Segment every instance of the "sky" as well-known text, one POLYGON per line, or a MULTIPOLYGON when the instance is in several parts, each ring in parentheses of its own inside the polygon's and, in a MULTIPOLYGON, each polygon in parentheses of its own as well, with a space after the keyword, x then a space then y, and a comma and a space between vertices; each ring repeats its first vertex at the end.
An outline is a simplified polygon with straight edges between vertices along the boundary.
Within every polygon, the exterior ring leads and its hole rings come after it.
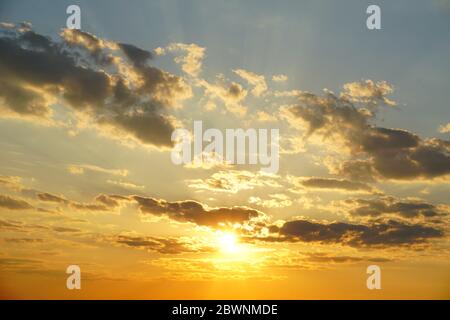
POLYGON ((368 1, 132 1, 1 1, 0 11, 0 297, 6 299, 446 299, 450 298, 449 220, 450 164, 450 1, 376 1, 381 10, 381 30, 368 30, 366 25, 368 1), (193 121, 202 121, 204 129, 279 129, 279 171, 262 173, 260 164, 233 164, 202 154, 207 163, 176 165, 171 159, 174 130, 181 128, 193 133, 193 121), (66 8, 74 3, 81 8, 81 30, 66 29, 66 8), (77 264, 81 270, 81 290, 66 289, 66 267, 77 264), (369 265, 380 266, 382 289, 370 291, 366 285, 369 265))

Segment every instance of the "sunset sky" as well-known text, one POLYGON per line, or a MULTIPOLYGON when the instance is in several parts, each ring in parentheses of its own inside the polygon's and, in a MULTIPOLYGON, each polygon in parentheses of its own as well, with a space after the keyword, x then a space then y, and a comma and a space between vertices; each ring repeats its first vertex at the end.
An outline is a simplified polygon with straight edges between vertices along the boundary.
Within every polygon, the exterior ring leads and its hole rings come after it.
POLYGON ((132 299, 450 299, 450 58, 450 0, 377 2, 382 12, 382 30, 366 29, 368 1, 194 1, 8 1, 0 2, 0 298, 132 299), (194 121, 203 121, 204 129, 278 129, 280 134, 279 172, 273 174, 260 172, 261 165, 238 165, 217 161, 200 164, 176 165, 171 161, 172 132, 179 127, 192 131, 194 121), (66 269, 70 264, 81 266, 82 290, 66 289, 66 269), (81 7, 81 30, 66 29, 66 8, 73 3, 81 7), (366 284, 368 265, 380 265, 382 290, 368 290, 366 284))

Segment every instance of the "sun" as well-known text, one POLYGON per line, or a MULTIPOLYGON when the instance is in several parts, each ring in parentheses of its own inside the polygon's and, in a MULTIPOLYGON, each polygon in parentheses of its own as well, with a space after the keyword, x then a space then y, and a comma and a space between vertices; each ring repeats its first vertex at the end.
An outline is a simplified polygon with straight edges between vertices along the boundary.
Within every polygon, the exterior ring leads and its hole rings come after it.
POLYGON ((217 238, 218 246, 223 253, 229 253, 227 254, 234 253, 238 253, 239 251, 239 245, 237 237, 234 233, 226 232, 219 232, 217 238))

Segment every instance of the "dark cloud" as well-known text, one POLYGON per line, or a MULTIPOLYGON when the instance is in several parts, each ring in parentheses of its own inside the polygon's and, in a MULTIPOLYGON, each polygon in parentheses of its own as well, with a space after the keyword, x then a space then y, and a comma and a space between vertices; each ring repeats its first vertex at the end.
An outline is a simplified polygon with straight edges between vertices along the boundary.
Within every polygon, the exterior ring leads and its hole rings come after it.
POLYGON ((115 238, 116 242, 130 247, 139 248, 151 251, 154 251, 165 254, 177 254, 189 252, 210 251, 213 249, 209 248, 200 248, 189 242, 174 238, 149 237, 147 236, 132 236, 120 235, 115 238))
POLYGON ((116 196, 110 196, 102 194, 100 194, 94 199, 99 202, 100 202, 106 206, 111 207, 109 208, 114 208, 118 206, 119 206, 119 200, 121 199, 114 197, 116 196))
POLYGON ((3 79, 4 80, 0 80, 0 95, 3 99, 3 104, 0 108, 0 110, 7 109, 2 111, 7 114, 9 110, 13 114, 15 113, 22 116, 28 117, 45 118, 51 116, 51 111, 46 100, 37 92, 33 90, 22 87, 13 83, 9 83, 3 79))
POLYGON ((25 201, 20 199, 16 199, 9 196, 1 195, 0 196, 0 208, 8 208, 6 209, 16 210, 31 209, 34 207, 25 201))
POLYGON ((145 64, 146 62, 152 58, 152 54, 148 51, 139 48, 133 45, 122 43, 118 43, 118 44, 121 49, 130 60, 137 66, 141 66, 145 64))
POLYGON ((263 213, 253 209, 245 207, 226 207, 206 209, 204 205, 196 201, 189 200, 174 202, 170 202, 161 199, 149 198, 137 196, 133 196, 133 199, 138 202, 141 213, 145 213, 160 216, 162 215, 174 220, 182 222, 191 222, 200 225, 215 227, 226 226, 230 226, 234 224, 244 224, 250 222, 250 220, 263 217, 263 213))
POLYGON ((120 206, 120 201, 127 201, 131 200, 127 197, 117 195, 110 195, 100 194, 95 197, 95 203, 88 203, 70 202, 70 206, 75 209, 93 211, 110 211, 115 209, 120 206))
POLYGON ((346 177, 354 181, 367 181, 371 182, 375 181, 375 177, 377 176, 377 173, 371 162, 366 160, 349 160, 338 164, 336 168, 331 169, 336 173, 346 177))
POLYGON ((342 179, 326 178, 308 178, 301 181, 301 184, 305 187, 309 188, 328 189, 333 189, 351 191, 366 191, 368 192, 373 191, 373 188, 369 185, 365 183, 346 180, 342 179))
POLYGON ((398 200, 392 197, 382 197, 374 199, 353 199, 345 200, 346 203, 355 207, 349 211, 351 215, 358 216, 369 216, 376 217, 385 214, 393 214, 408 218, 412 218, 421 216, 424 217, 434 217, 446 215, 448 213, 434 205, 423 201, 414 200, 398 200))
POLYGON ((299 95, 300 104, 289 108, 290 113, 293 119, 300 119, 306 126, 306 132, 307 136, 314 134, 320 135, 329 140, 338 139, 343 141, 350 149, 355 158, 341 167, 341 173, 353 178, 368 179, 372 175, 379 178, 400 179, 432 178, 445 176, 450 174, 450 164, 449 141, 437 139, 423 139, 412 133, 404 130, 384 128, 375 126, 370 123, 374 118, 376 107, 383 104, 380 95, 380 90, 369 90, 365 91, 358 87, 355 90, 364 92, 363 104, 366 108, 357 105, 345 95, 338 96, 328 91, 322 97, 311 93, 303 93, 299 95), (372 98, 376 99, 376 103, 369 103, 372 98))
MULTIPOLYGON (((77 202, 65 199, 64 197, 45 192, 43 193, 38 193, 37 196, 39 200, 49 202, 64 204, 68 205, 72 208, 80 210, 97 211, 106 211, 114 209, 120 205, 120 201, 126 200, 128 201, 129 199, 125 197, 117 195, 110 195, 100 194, 94 198, 95 202, 91 203, 87 203, 77 202)), ((40 211, 44 212, 49 210, 41 209, 40 211)))
POLYGON ((229 88, 228 91, 228 95, 229 95, 235 98, 239 98, 246 94, 242 87, 238 84, 236 83, 232 83, 229 88))
POLYGON ((51 121, 52 107, 58 102, 75 110, 84 117, 96 124, 98 129, 105 131, 112 137, 119 139, 131 138, 145 144, 161 147, 168 147, 172 145, 171 134, 174 128, 173 120, 168 114, 168 107, 177 105, 179 101, 189 97, 191 93, 190 87, 180 78, 146 64, 150 56, 149 52, 127 44, 119 44, 101 39, 82 31, 65 29, 62 33, 62 41, 56 41, 36 33, 28 29, 8 29, 8 32, 0 32, 0 72, 2 76, 0 83, 0 115, 34 118, 51 121), (120 59, 121 51, 134 63, 129 64, 124 59, 120 59))
POLYGON ((306 242, 316 242, 324 244, 342 244, 356 247, 375 246, 385 247, 390 246, 410 245, 427 242, 427 240, 444 237, 444 232, 433 227, 419 224, 407 224, 399 221, 391 220, 380 222, 373 222, 369 225, 357 224, 353 224, 344 222, 324 223, 315 222, 304 220, 295 220, 286 222, 280 227, 272 227, 271 230, 275 234, 266 238, 259 238, 259 240, 273 241, 306 242))
POLYGON ((68 200, 62 197, 48 193, 44 192, 46 193, 39 193, 37 196, 39 200, 48 202, 61 203, 68 203, 68 200))

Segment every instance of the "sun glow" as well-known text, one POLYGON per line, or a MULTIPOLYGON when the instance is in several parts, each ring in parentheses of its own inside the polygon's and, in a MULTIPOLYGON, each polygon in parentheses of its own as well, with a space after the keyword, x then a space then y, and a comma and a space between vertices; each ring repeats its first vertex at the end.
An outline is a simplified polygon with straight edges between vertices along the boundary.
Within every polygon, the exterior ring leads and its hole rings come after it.
POLYGON ((229 253, 227 254, 233 253, 237 253, 240 251, 239 246, 238 240, 236 235, 232 233, 228 232, 219 232, 217 238, 218 246, 223 253, 229 253))

